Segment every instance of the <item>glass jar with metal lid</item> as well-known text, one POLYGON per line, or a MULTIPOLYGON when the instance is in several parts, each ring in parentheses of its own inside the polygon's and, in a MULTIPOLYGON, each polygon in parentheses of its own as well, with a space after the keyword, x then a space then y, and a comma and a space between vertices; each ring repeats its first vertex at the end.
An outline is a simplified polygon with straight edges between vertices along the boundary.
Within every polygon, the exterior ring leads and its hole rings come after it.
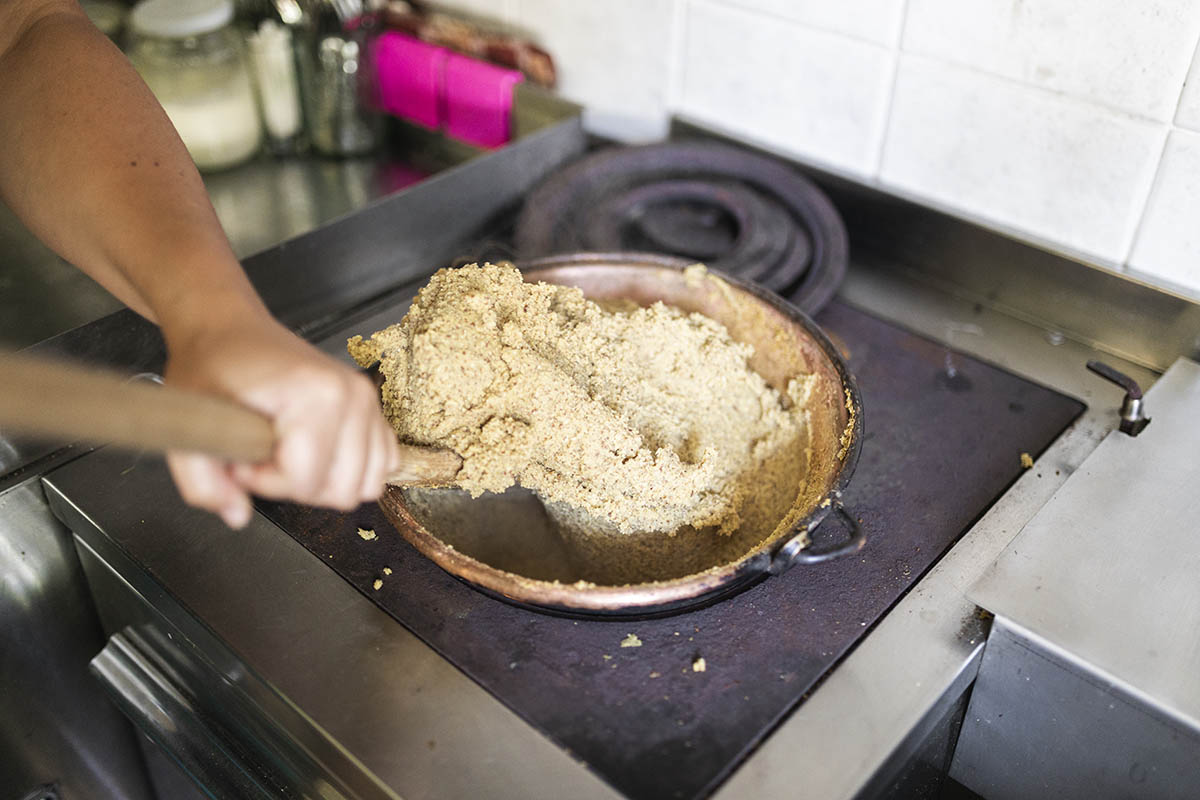
POLYGON ((261 146, 262 132, 256 99, 240 34, 231 25, 234 9, 232 0, 144 0, 135 7, 129 20, 132 37, 129 57, 164 108, 200 170, 213 170, 233 166, 250 158, 261 146))

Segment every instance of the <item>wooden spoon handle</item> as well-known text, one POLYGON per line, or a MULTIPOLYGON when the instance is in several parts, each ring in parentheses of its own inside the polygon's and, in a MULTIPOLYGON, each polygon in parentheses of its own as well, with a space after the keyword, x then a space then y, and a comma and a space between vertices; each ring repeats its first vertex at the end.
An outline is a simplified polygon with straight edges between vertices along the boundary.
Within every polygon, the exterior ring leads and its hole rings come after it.
POLYGON ((443 486, 452 483, 462 465, 462 459, 453 451, 400 444, 402 460, 400 468, 386 478, 386 483, 398 485, 414 485, 443 486))
POLYGON ((74 364, 56 363, 20 355, 0 355, 0 426, 13 431, 61 440, 82 440, 157 451, 176 450, 200 452, 230 460, 257 463, 269 460, 276 442, 272 423, 265 416, 226 400, 204 394, 129 380, 115 373, 74 364))
MULTIPOLYGON (((265 416, 227 400, 199 393, 129 380, 115 373, 75 364, 57 363, 20 355, 0 354, 0 424, 5 430, 63 440, 81 440, 160 452, 179 450, 204 453, 233 461, 259 463, 270 460, 276 439, 271 421, 265 416)), ((452 482, 463 463, 458 455, 450 451, 401 444, 402 466, 387 478, 388 483, 403 485, 446 485, 452 482)))

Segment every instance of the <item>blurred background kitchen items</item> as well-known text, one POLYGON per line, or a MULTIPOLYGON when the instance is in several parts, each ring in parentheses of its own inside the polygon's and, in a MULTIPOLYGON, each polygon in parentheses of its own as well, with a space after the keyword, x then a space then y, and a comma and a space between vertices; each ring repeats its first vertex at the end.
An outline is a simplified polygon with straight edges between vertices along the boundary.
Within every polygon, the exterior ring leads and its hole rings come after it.
POLYGON ((124 27, 128 10, 126 6, 114 0, 81 0, 80 5, 91 21, 98 29, 112 40, 118 42, 124 27))
POLYGON ((129 57, 166 111, 200 170, 221 170, 246 161, 259 150, 262 140, 262 127, 241 35, 231 24, 235 9, 231 0, 144 0, 131 12, 129 57))
POLYGON ((268 149, 275 155, 285 155, 299 152, 304 144, 302 111, 292 32, 286 27, 273 19, 264 19, 247 38, 251 65, 255 82, 257 87, 268 149))
POLYGON ((377 19, 372 14, 364 14, 361 0, 337 0, 331 3, 316 3, 303 17, 297 27, 297 52, 309 139, 314 149, 325 155, 350 156, 366 154, 376 148, 382 137, 382 119, 376 111, 376 83, 369 56, 369 45, 375 33, 377 19))

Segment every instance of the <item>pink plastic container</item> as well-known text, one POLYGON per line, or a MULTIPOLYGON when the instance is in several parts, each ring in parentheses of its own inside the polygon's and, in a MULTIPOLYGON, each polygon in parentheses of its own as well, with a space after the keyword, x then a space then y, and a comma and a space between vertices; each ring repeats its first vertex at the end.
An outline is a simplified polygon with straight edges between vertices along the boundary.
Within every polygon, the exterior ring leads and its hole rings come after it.
POLYGON ((444 64, 444 122, 447 133, 452 137, 487 148, 500 147, 511 140, 511 119, 515 86, 525 79, 521 72, 500 67, 448 51, 444 64))
POLYGON ((381 110, 435 130, 440 129, 444 124, 443 81, 447 57, 451 54, 446 49, 429 44, 395 31, 381 33, 374 43, 374 57, 377 76, 378 98, 381 110))

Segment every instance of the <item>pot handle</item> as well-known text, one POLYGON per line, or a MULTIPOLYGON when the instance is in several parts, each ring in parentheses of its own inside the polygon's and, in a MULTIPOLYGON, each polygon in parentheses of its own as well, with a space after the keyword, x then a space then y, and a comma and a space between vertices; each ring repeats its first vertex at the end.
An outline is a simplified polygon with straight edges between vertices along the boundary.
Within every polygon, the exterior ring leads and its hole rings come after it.
POLYGON ((828 513, 813 525, 798 533, 782 545, 773 556, 768 569, 771 574, 776 575, 781 574, 796 564, 816 564, 858 551, 865 545, 866 539, 865 533, 860 523, 848 512, 842 503, 840 493, 835 493, 831 498, 830 512, 840 515, 849 531, 847 538, 842 542, 819 549, 806 547, 809 540, 808 530, 818 527, 830 518, 828 513))

